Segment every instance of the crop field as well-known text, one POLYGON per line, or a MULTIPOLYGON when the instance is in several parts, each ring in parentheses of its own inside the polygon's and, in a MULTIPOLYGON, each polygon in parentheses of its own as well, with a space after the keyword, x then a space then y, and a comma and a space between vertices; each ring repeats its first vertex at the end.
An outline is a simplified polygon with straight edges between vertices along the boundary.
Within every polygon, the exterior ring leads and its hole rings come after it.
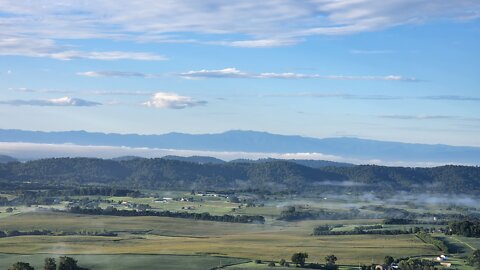
POLYGON ((333 253, 338 257, 341 264, 351 264, 379 262, 387 255, 397 257, 422 254, 427 255, 435 255, 439 252, 432 246, 422 242, 412 235, 397 235, 391 236, 369 235, 311 237, 311 230, 320 222, 314 221, 293 223, 288 226, 272 225, 238 224, 158 217, 135 217, 87 216, 59 213, 35 213, 31 212, 12 216, 2 222, 3 230, 21 230, 44 229, 60 231, 91 230, 106 230, 121 232, 117 237, 83 236, 79 235, 65 236, 25 236, 9 237, 0 239, 0 252, 28 254, 44 253, 65 254, 133 254, 213 255, 251 259, 272 260, 289 259, 294 252, 309 252, 311 261, 322 262, 324 256, 333 253))

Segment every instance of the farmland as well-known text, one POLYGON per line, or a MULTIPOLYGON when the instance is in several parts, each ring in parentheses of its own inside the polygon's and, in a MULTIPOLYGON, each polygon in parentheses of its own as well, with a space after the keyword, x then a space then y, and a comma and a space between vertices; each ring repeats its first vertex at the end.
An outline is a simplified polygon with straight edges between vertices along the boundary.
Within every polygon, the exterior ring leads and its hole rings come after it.
MULTIPOLYGON (((320 220, 309 220, 294 222, 283 222, 270 217, 265 224, 247 224, 216 222, 163 217, 134 217, 82 215, 65 212, 54 212, 33 207, 19 207, 12 214, 2 218, 2 230, 9 231, 14 230, 23 231, 48 230, 71 235, 48 236, 50 235, 22 236, 0 238, 0 254, 20 254, 33 262, 46 254, 65 254, 74 256, 80 260, 92 261, 89 256, 98 256, 98 265, 90 265, 95 269, 104 269, 100 262, 105 262, 112 256, 126 255, 121 260, 132 261, 141 260, 156 266, 157 261, 174 269, 175 260, 170 260, 168 256, 188 255, 194 264, 215 266, 220 255, 226 263, 227 258, 242 258, 246 261, 260 260, 265 261, 278 261, 283 258, 288 259, 294 252, 308 252, 311 261, 321 262, 326 255, 333 253, 339 258, 339 264, 346 265, 368 264, 372 262, 381 262, 386 255, 397 257, 418 256, 436 256, 440 252, 432 246, 421 241, 413 235, 352 235, 330 236, 311 236, 314 227, 323 224, 345 224, 343 230, 348 230, 361 225, 371 225, 380 223, 382 219, 320 220), (117 236, 91 236, 88 232, 114 231, 117 236)), ((232 203, 215 199, 201 204, 224 205, 224 209, 231 209, 232 203)), ((139 203, 150 203, 150 199, 119 198, 108 198, 139 203)), ((268 212, 272 207, 267 205, 263 207, 250 207, 261 212, 269 213, 272 217, 276 215, 276 211, 268 212)), ((257 264, 243 264, 234 267, 252 268, 267 267, 257 264)), ((182 203, 173 201, 174 207, 180 207, 182 203)), ((183 269, 180 263, 175 267, 183 269)), ((342 208, 340 203, 336 208, 342 208)))
POLYGON ((23 214, 12 217, 3 226, 8 229, 16 228, 22 230, 28 230, 41 227, 56 230, 76 230, 80 229, 93 230, 107 228, 124 232, 115 237, 73 236, 27 236, 11 237, 0 239, 0 252, 7 253, 32 254, 39 253, 78 254, 183 254, 194 255, 205 254, 232 257, 278 261, 282 258, 289 258, 293 252, 302 251, 312 254, 312 259, 319 261, 328 254, 333 252, 346 264, 367 263, 372 260, 381 261, 385 255, 404 256, 423 254, 436 254, 437 250, 410 235, 402 236, 336 236, 312 237, 310 233, 313 222, 298 223, 289 227, 247 224, 224 224, 168 218, 144 217, 103 217, 92 219, 88 216, 71 216, 67 214, 36 214, 23 214))
POLYGON ((60 190, 50 193, 45 191, 5 192, 0 196, 8 197, 7 201, 14 206, 0 206, 0 250, 3 266, 8 267, 13 261, 20 260, 28 261, 38 268, 45 257, 71 256, 78 260, 81 265, 93 269, 129 269, 134 265, 140 265, 142 269, 156 269, 159 264, 168 269, 213 269, 217 267, 228 269, 271 269, 267 264, 277 263, 284 258, 288 263, 294 253, 303 252, 310 254, 306 263, 323 263, 327 255, 334 254, 338 259, 339 269, 351 269, 364 265, 381 264, 386 256, 397 258, 424 258, 431 260, 442 253, 437 246, 421 240, 416 234, 420 230, 427 231, 453 248, 452 259, 460 269, 469 270, 462 259, 480 246, 475 239, 459 236, 448 236, 444 234, 447 220, 463 215, 478 215, 478 208, 446 203, 425 203, 412 197, 405 198, 401 196, 386 198, 378 197, 371 193, 360 194, 323 192, 305 192, 301 194, 268 194, 246 191, 211 192, 176 190, 116 190, 109 188, 85 188, 74 191, 60 190), (265 219, 260 222, 245 220, 241 222, 222 217, 258 215, 265 219), (328 229, 327 233, 314 234, 319 227, 328 229), (169 216, 155 216, 154 213, 169 213, 169 216), (73 212, 72 209, 84 209, 86 212, 73 212), (207 212, 211 219, 204 219, 207 212))

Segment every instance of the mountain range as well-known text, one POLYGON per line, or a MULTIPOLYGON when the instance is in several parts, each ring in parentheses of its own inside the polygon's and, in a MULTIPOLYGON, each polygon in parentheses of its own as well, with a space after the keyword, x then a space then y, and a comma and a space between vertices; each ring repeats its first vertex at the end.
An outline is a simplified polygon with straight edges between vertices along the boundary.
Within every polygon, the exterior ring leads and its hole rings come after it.
POLYGON ((328 138, 317 138, 287 135, 280 135, 263 132, 234 130, 216 134, 198 134, 170 133, 158 135, 150 135, 103 133, 98 133, 82 131, 69 131, 51 132, 5 129, 0 129, 0 142, 22 142, 42 144, 67 144, 97 146, 108 146, 142 148, 171 149, 222 152, 266 153, 265 158, 270 153, 288 154, 293 153, 317 153, 329 156, 335 160, 346 161, 357 160, 361 163, 368 163, 373 160, 378 160, 388 162, 428 162, 440 164, 455 164, 476 165, 480 164, 480 147, 421 144, 381 141, 348 137, 328 138))

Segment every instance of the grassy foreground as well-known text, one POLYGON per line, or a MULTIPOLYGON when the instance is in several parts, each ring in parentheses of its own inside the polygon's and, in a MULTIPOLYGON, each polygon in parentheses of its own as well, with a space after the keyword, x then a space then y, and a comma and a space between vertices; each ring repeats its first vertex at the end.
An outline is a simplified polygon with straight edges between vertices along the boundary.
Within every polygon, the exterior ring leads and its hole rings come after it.
MULTIPOLYGON (((73 257, 78 260, 81 266, 97 270, 109 270, 113 269, 118 270, 145 269, 143 270, 166 269, 204 270, 223 266, 243 263, 249 261, 244 259, 209 256, 192 256, 170 255, 142 255, 124 254, 122 255, 74 255, 73 257)), ((0 254, 0 269, 7 269, 15 262, 20 260, 29 263, 37 269, 42 269, 44 258, 52 255, 44 254, 25 255, 11 254, 0 254)), ((59 256, 51 256, 57 258, 59 256)))

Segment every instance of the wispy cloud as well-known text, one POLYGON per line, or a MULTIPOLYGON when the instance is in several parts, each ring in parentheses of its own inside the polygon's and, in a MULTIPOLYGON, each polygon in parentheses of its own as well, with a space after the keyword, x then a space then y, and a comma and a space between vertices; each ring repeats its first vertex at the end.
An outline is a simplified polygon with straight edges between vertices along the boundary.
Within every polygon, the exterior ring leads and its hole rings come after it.
POLYGON ((105 91, 107 90, 103 91, 94 90, 92 91, 88 91, 88 93, 98 95, 103 95, 107 96, 111 95, 116 96, 147 96, 152 95, 152 92, 148 91, 105 91))
POLYGON ((18 100, 12 100, 0 101, 0 104, 18 106, 63 106, 82 107, 97 106, 102 104, 100 103, 86 100, 77 98, 65 97, 53 99, 42 99, 22 100, 16 99, 18 100))
POLYGON ((358 50, 354 49, 349 51, 351 54, 368 55, 385 54, 390 54, 395 52, 391 50, 358 50))
POLYGON ((322 1, 318 0, 257 0, 233 1, 212 0, 207 2, 183 0, 171 1, 139 1, 119 0, 115 1, 99 0, 93 4, 89 1, 52 2, 47 0, 28 1, 4 0, 0 2, 0 10, 4 16, 0 17, 0 33, 16 37, 46 38, 54 40, 83 39, 104 39, 133 40, 143 42, 191 42, 191 32, 202 42, 224 42, 226 46, 259 47, 290 45, 303 38, 319 35, 344 35, 381 30, 402 25, 420 24, 438 20, 451 21, 471 20, 480 18, 480 2, 472 0, 438 1, 412 0, 408 1, 400 0, 383 1, 369 0, 322 1), (238 35, 246 38, 236 41, 229 41, 233 35, 238 35))
POLYGON ((433 100, 438 100, 457 101, 480 101, 480 97, 465 96, 453 95, 438 95, 436 96, 428 96, 420 97, 420 99, 433 100))
POLYGON ((77 51, 64 51, 51 54, 51 57, 55 59, 65 60, 80 59, 89 59, 110 61, 117 60, 126 60, 149 61, 160 61, 167 60, 167 58, 163 56, 150 53, 138 52, 109 51, 100 52, 98 51, 89 52, 77 51))
POLYGON ((356 100, 414 100, 444 101, 480 101, 480 97, 464 96, 453 96, 449 95, 431 96, 408 96, 386 95, 367 95, 365 94, 361 95, 357 94, 337 93, 326 93, 306 92, 301 93, 277 94, 261 95, 261 97, 293 97, 324 98, 336 98, 356 100))
POLYGON ((229 46, 233 47, 254 48, 267 48, 287 46, 294 45, 300 42, 300 40, 296 39, 284 39, 286 40, 278 39, 262 39, 258 40, 246 40, 232 41, 212 42, 209 44, 215 44, 229 46))
POLYGON ((138 72, 134 72, 114 71, 88 71, 84 72, 80 72, 76 73, 77 75, 89 77, 155 77, 155 75, 138 72))
POLYGON ((480 122, 480 118, 476 117, 469 117, 454 115, 433 115, 423 114, 417 115, 395 114, 387 114, 385 115, 378 115, 379 118, 391 119, 400 120, 414 120, 412 121, 419 120, 451 120, 467 122, 480 122))
POLYGON ((355 95, 343 93, 319 93, 305 92, 303 93, 282 94, 278 94, 262 95, 261 97, 285 97, 287 98, 292 97, 296 97, 319 98, 338 98, 342 99, 363 100, 395 100, 404 99, 405 97, 398 96, 380 95, 355 95))
POLYGON ((58 45, 54 40, 50 39, 16 38, 3 38, 0 34, 0 56, 18 56, 41 57, 63 60, 83 59, 102 60, 108 61, 119 60, 157 61, 168 60, 164 56, 151 53, 141 52, 109 51, 85 51, 73 50, 68 47, 58 45))
POLYGON ((28 93, 50 94, 52 93, 67 94, 78 93, 95 95, 112 96, 141 96, 152 95, 153 91, 141 91, 135 90, 131 91, 109 90, 83 90, 79 92, 68 90, 45 89, 38 89, 19 87, 21 88, 8 88, 8 90, 17 92, 28 93))
POLYGON ((72 93, 72 91, 66 90, 62 90, 44 89, 37 89, 21 87, 17 87, 19 88, 8 88, 9 91, 19 92, 26 93, 50 93, 65 94, 72 93))
POLYGON ((457 116, 445 115, 380 115, 377 117, 389 119, 409 120, 435 120, 454 119, 458 119, 458 117, 457 116))
POLYGON ((199 106, 207 104, 207 101, 197 100, 191 97, 186 96, 182 96, 174 93, 156 92, 149 101, 144 102, 143 105, 150 107, 164 109, 183 109, 191 107, 199 106))
POLYGON ((295 73, 274 73, 270 72, 260 73, 250 73, 241 71, 235 68, 224 68, 226 69, 212 70, 205 70, 207 69, 179 73, 178 76, 188 79, 196 79, 219 78, 237 78, 260 79, 316 79, 339 80, 374 80, 395 81, 416 82, 420 80, 412 77, 406 77, 397 75, 377 76, 356 76, 334 75, 307 74, 295 73))

